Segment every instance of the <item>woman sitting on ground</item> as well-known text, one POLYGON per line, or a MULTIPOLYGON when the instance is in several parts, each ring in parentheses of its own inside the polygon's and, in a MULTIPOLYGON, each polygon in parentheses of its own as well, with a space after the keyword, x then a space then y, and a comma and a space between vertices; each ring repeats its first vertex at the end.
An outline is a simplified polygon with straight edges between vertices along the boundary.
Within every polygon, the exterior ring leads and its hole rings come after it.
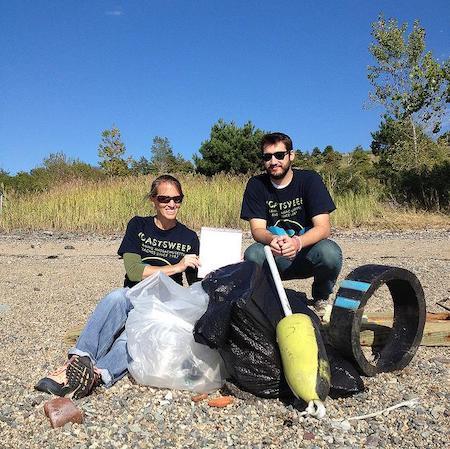
POLYGON ((123 257, 126 272, 124 286, 111 292, 99 302, 89 319, 75 346, 68 351, 68 361, 61 367, 39 381, 35 387, 38 390, 61 396, 77 399, 89 395, 99 383, 110 387, 127 373, 127 367, 129 360, 126 343, 125 323, 129 312, 133 307, 126 295, 127 290, 145 278, 159 271, 169 276, 182 285, 182 272, 186 273, 187 282, 190 284, 197 279, 199 241, 196 233, 177 221, 176 216, 183 200, 181 184, 177 179, 169 175, 163 175, 153 181, 149 197, 156 210, 156 216, 143 217, 135 216, 128 224, 126 232, 118 251, 119 255, 123 257))

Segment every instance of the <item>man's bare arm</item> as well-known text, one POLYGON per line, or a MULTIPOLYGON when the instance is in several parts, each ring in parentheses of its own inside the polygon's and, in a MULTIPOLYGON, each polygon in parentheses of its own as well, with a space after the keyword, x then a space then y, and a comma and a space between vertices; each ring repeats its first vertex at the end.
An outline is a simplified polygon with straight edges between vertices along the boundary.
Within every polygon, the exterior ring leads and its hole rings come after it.
POLYGON ((300 237, 301 239, 302 247, 307 247, 312 245, 320 241, 329 237, 331 233, 330 215, 328 213, 316 215, 312 219, 313 227, 300 237))

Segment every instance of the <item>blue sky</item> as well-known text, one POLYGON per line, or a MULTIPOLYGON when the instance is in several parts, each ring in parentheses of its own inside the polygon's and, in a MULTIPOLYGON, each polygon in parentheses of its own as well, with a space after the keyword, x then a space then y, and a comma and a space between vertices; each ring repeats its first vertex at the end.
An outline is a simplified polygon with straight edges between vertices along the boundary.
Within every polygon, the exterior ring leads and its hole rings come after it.
POLYGON ((382 111, 377 108, 364 108, 370 87, 366 75, 366 66, 372 62, 368 51, 371 24, 380 12, 410 23, 417 17, 427 31, 427 46, 440 60, 450 55, 450 8, 447 0, 424 1, 410 0, 271 1, 259 0, 177 0, 79 1, 0 0, 0 136, 0 167, 13 174, 21 170, 28 171, 41 163, 44 157, 59 151, 94 165, 98 163, 97 150, 102 130, 115 124, 120 128, 129 156, 149 158, 152 139, 155 135, 168 137, 176 153, 189 159, 209 135, 211 126, 220 118, 242 124, 250 119, 260 129, 286 132, 293 138, 295 147, 306 150, 331 144, 340 151, 349 151, 359 144, 368 147, 371 141, 370 132, 377 129, 382 111))

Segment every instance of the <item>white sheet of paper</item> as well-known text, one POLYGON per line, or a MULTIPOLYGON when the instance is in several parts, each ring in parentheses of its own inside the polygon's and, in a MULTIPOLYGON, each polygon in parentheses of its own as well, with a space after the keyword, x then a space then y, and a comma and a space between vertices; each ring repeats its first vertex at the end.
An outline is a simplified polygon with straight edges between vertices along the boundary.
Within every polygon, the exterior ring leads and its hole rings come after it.
POLYGON ((242 230, 232 229, 216 228, 202 227, 200 234, 200 252, 199 256, 201 265, 198 271, 198 278, 204 278, 209 272, 230 264, 236 263, 241 261, 242 234, 242 230))

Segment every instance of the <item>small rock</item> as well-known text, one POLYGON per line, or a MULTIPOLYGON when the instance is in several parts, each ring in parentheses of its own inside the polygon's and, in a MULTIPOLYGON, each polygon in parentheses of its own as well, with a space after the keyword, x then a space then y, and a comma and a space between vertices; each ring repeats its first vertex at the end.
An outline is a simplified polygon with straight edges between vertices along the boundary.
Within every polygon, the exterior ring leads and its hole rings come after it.
POLYGON ((43 395, 39 394, 35 396, 33 396, 30 398, 30 402, 31 406, 35 407, 36 406, 40 404, 46 399, 43 395))
POLYGON ((366 444, 367 446, 378 447, 379 445, 379 441, 380 439, 378 435, 374 434, 373 435, 369 435, 366 439, 366 444))
POLYGON ((32 244, 30 245, 33 250, 35 247, 35 246, 36 245, 32 244))
POLYGON ((405 393, 403 396, 403 400, 405 401, 409 401, 417 397, 417 394, 405 393))
POLYGON ((49 236, 53 236, 53 232, 51 231, 43 231, 43 234, 49 236))
POLYGON ((305 432, 303 435, 303 439, 306 440, 311 440, 315 439, 315 434, 314 434, 311 432, 305 432))
POLYGON ((369 393, 366 391, 362 391, 364 392, 358 393, 352 397, 358 401, 363 402, 367 400, 369 396, 369 393))
POLYGON ((40 288, 36 287, 35 286, 33 290, 38 292, 39 290, 40 292, 40 288))
POLYGON ((42 273, 38 273, 37 276, 40 277, 44 275, 42 273))
POLYGON ((129 426, 129 430, 134 433, 140 433, 142 430, 141 426, 137 424, 132 424, 129 426))
POLYGON ((415 409, 415 410, 418 415, 422 415, 426 414, 426 409, 422 406, 417 406, 415 409))
POLYGON ((3 313, 9 310, 9 305, 5 304, 0 304, 0 313, 3 313))
POLYGON ((65 245, 64 248, 66 250, 73 250, 76 248, 72 245, 65 245))
POLYGON ((418 427, 427 427, 427 424, 425 420, 418 418, 411 423, 417 428, 418 427))
POLYGON ((441 406, 436 406, 431 410, 431 414, 434 418, 438 418, 439 417, 441 413, 443 413, 445 409, 441 406))
POLYGON ((348 420, 339 421, 333 420, 331 423, 332 428, 339 429, 345 431, 347 431, 351 429, 351 425, 348 420))
POLYGON ((57 259, 58 257, 58 255, 51 255, 47 256, 47 259, 57 259))
POLYGON ((173 395, 171 391, 169 391, 164 397, 164 399, 168 401, 172 401, 173 399, 173 395))
POLYGON ((435 363, 437 363, 445 365, 450 365, 450 358, 440 357, 436 357, 429 360, 435 363))

